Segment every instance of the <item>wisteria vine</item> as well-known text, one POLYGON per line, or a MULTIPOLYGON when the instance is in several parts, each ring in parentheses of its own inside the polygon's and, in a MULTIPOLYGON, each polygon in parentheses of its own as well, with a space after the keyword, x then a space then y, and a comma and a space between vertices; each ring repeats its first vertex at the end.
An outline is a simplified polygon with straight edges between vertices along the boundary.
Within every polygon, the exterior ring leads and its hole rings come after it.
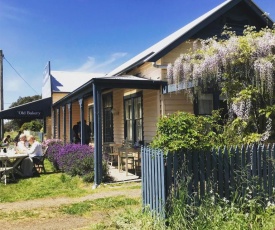
MULTIPOLYGON (((254 27, 247 27, 244 31, 242 36, 238 36, 234 33, 225 31, 223 35, 227 38, 225 39, 219 39, 215 37, 204 40, 197 41, 194 44, 193 50, 178 57, 174 63, 168 65, 167 72, 168 84, 178 84, 192 82, 195 90, 188 90, 193 94, 198 92, 204 86, 214 81, 222 90, 228 101, 228 111, 230 111, 229 117, 237 117, 247 121, 252 115, 252 103, 255 103, 255 97, 249 96, 243 98, 239 96, 240 92, 251 86, 257 93, 257 99, 260 98, 261 102, 267 104, 264 106, 273 105, 275 78, 275 28, 265 28, 257 32, 254 27)), ((264 133, 262 133, 262 140, 266 140, 269 136, 272 125, 271 117, 268 117, 264 133)))

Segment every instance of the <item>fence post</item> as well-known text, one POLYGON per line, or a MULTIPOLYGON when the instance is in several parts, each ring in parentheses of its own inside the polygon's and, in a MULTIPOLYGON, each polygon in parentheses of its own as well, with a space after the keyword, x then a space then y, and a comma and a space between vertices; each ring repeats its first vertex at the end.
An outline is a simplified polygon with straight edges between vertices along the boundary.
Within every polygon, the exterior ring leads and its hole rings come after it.
POLYGON ((229 190, 230 194, 234 191, 235 191, 236 187, 236 152, 235 152, 233 147, 231 146, 229 150, 230 165, 229 170, 230 186, 229 190))
POLYGON ((229 183, 231 183, 231 180, 229 178, 229 162, 228 151, 226 147, 224 150, 223 158, 224 174, 224 195, 227 200, 229 200, 229 183))
POLYGON ((223 158, 222 151, 219 147, 218 154, 218 193, 221 199, 222 198, 224 197, 223 180, 223 158))
POLYGON ((218 176, 218 159, 217 161, 218 156, 217 153, 218 153, 215 149, 212 154, 212 162, 213 178, 213 193, 216 194, 217 194, 218 190, 218 182, 217 184, 218 179, 217 174, 218 176))
MULTIPOLYGON (((266 146, 263 146, 263 158, 262 162, 263 164, 262 168, 263 172, 262 171, 263 181, 263 189, 265 194, 268 193, 267 184, 267 150, 266 146)), ((269 144, 268 147, 269 149, 269 144)))
POLYGON ((199 170, 200 174, 199 172, 200 178, 200 198, 204 197, 205 195, 205 185, 206 187, 205 182, 205 153, 204 151, 200 151, 199 154, 199 170))
POLYGON ((165 218, 166 214, 165 212, 166 202, 166 195, 168 194, 165 194, 165 171, 164 160, 164 156, 163 152, 160 152, 159 162, 160 164, 160 179, 159 179, 161 183, 160 193, 160 197, 161 205, 160 209, 162 217, 165 218))
POLYGON ((273 146, 269 145, 268 150, 268 189, 269 199, 272 195, 273 190, 272 179, 273 174, 272 159, 272 151, 274 151, 274 144, 272 145, 273 146))

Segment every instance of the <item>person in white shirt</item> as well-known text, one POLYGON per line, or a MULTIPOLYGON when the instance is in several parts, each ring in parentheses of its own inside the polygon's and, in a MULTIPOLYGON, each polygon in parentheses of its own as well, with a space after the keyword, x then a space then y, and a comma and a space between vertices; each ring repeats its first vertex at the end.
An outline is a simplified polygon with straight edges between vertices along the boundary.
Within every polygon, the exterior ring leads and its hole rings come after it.
POLYGON ((38 158, 43 156, 42 146, 41 143, 36 140, 34 136, 30 135, 28 138, 28 141, 31 146, 30 149, 27 150, 27 152, 31 158, 37 157, 38 158))
MULTIPOLYGON (((42 156, 43 155, 42 150, 42 145, 37 141, 36 141, 34 136, 30 135, 27 139, 29 144, 32 146, 29 148, 26 147, 27 144, 23 141, 16 147, 20 147, 24 149, 24 150, 21 152, 26 153, 30 156, 28 157, 26 157, 22 162, 20 166, 22 172, 25 178, 26 177, 32 177, 34 172, 33 169, 35 169, 34 165, 35 166, 39 163, 42 156)), ((24 140, 24 136, 22 139, 24 140)))

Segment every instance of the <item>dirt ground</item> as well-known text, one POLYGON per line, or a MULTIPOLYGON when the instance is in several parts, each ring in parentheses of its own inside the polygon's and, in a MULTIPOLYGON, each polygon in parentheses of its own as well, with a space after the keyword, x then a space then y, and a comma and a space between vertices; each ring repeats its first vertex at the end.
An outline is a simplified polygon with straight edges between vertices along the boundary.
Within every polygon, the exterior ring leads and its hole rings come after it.
POLYGON ((100 198, 112 197, 119 196, 134 197, 136 198, 141 197, 141 189, 131 189, 127 190, 102 192, 78 198, 47 198, 25 201, 16 202, 10 203, 0 203, 0 213, 4 213, 7 215, 12 214, 13 218, 11 221, 9 218, 0 218, 0 229, 11 230, 30 230, 34 229, 36 230, 45 229, 49 230, 72 229, 85 229, 92 224, 98 223, 104 220, 104 218, 109 218, 110 213, 99 213, 93 212, 93 215, 87 216, 75 216, 57 213, 58 208, 62 205, 75 203, 83 201, 92 200, 100 198), (15 214, 22 212, 25 214, 23 218, 15 214), (31 218, 26 218, 26 214, 30 214, 31 218), (39 218, 33 218, 36 214, 39 218))

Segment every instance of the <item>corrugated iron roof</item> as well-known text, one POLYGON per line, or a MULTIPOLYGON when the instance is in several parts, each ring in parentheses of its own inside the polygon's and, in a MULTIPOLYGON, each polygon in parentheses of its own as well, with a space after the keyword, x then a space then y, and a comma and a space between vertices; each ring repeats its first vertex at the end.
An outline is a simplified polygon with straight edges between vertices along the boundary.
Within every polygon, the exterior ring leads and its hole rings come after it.
MULTIPOLYGON (((249 1, 249 5, 254 7, 259 11, 263 12, 253 1, 249 0, 227 0, 211 10, 201 16, 183 27, 165 38, 134 57, 107 74, 106 76, 112 76, 121 74, 131 69, 148 61, 152 62, 156 61, 160 58, 159 54, 173 43, 183 37, 183 39, 188 40, 190 37, 189 32, 194 29, 200 27, 203 23, 207 24, 214 20, 214 16, 218 11, 229 6, 232 7, 242 1, 247 3, 249 1), (211 21, 209 20, 211 17, 211 21), (183 36, 187 36, 186 38, 183 36)), ((268 18, 272 23, 273 25, 272 19, 268 18)), ((216 15, 217 18, 220 15, 216 15)))
POLYGON ((77 72, 57 71, 51 71, 51 77, 52 77, 51 81, 52 91, 55 92, 71 92, 73 91, 93 78, 101 77, 105 75, 102 73, 97 73, 77 72))
POLYGON ((137 80, 146 81, 151 80, 146 78, 140 77, 139 77, 132 75, 121 75, 119 76, 111 76, 103 77, 99 77, 99 79, 104 79, 106 80, 111 79, 130 80, 137 80))

